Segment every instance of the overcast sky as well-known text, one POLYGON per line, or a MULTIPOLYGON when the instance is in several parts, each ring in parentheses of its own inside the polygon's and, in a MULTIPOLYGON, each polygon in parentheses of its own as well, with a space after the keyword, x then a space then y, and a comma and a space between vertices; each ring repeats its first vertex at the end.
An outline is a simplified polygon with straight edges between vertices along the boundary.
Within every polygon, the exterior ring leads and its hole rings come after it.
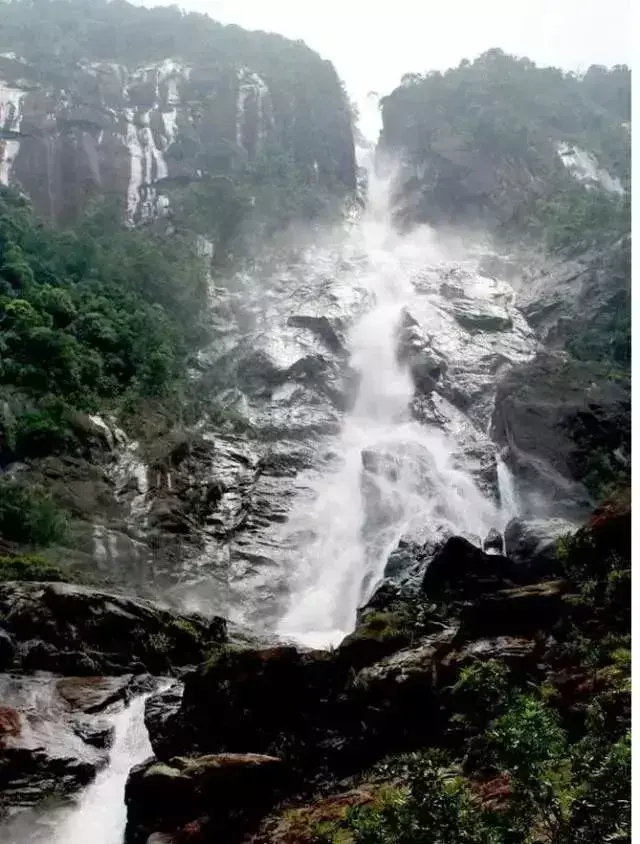
MULTIPOLYGON (((631 63, 631 0, 369 0, 315 0, 312 5, 299 0, 172 0, 183 8, 203 12, 224 23, 236 23, 246 28, 278 32, 290 38, 300 38, 333 63, 362 112, 363 128, 370 137, 375 123, 375 108, 366 105, 365 99, 369 90, 385 94, 395 87, 404 73, 446 68, 457 65, 462 58, 472 59, 490 47, 500 47, 508 52, 527 56, 539 64, 551 64, 574 70, 584 70, 592 63, 606 64, 631 63)), ((157 5, 153 0, 143 0, 145 5, 157 5)))

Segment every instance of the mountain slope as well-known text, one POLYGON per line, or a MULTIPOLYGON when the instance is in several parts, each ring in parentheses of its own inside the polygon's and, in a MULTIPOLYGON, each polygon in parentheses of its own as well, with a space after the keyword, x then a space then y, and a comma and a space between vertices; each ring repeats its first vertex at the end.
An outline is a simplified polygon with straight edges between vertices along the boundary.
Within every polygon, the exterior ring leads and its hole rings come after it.
POLYGON ((236 26, 222 26, 204 15, 180 12, 176 7, 148 9, 102 0, 22 0, 3 5, 0 41, 0 181, 25 190, 41 215, 63 223, 79 218, 91 198, 106 193, 116 198, 131 223, 147 220, 170 208, 173 216, 216 241, 229 241, 249 212, 255 217, 269 215, 271 229, 296 217, 317 217, 331 201, 342 200, 356 189, 350 106, 332 65, 304 45, 273 34, 248 32, 236 26))
POLYGON ((401 85, 381 101, 383 125, 379 146, 380 153, 400 158, 404 166, 399 183, 400 212, 408 219, 436 224, 447 223, 477 224, 502 233, 516 232, 535 237, 546 234, 553 246, 573 237, 574 232, 564 231, 562 197, 568 197, 573 205, 579 197, 592 226, 597 228, 604 214, 620 213, 620 199, 628 189, 630 174, 630 71, 624 66, 608 71, 594 67, 582 79, 554 68, 539 68, 528 59, 517 59, 494 48, 471 63, 464 61, 455 69, 405 77, 401 85))

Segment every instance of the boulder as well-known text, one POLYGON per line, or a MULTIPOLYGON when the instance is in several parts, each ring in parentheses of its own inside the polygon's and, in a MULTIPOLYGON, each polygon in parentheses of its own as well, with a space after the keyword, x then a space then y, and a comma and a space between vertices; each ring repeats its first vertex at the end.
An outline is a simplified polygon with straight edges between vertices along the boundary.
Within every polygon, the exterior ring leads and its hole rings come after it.
POLYGON ((457 322, 464 328, 470 331, 478 331, 493 332, 510 330, 513 326, 513 319, 505 308, 484 303, 481 306, 477 303, 457 302, 453 315, 457 322))
POLYGON ((320 355, 306 355, 298 360, 287 369, 282 378, 283 383, 289 381, 300 384, 328 398, 331 403, 339 410, 344 411, 349 409, 356 397, 359 377, 356 372, 331 358, 320 355))
POLYGON ((63 698, 71 709, 88 714, 99 712, 116 702, 126 700, 133 675, 125 675, 115 677, 64 677, 58 680, 56 685, 58 695, 63 698))
POLYGON ((197 820, 200 834, 195 840, 227 840, 234 832, 245 831, 248 824, 264 815, 273 803, 284 782, 284 766, 278 757, 250 753, 240 754, 225 753, 187 757, 175 757, 165 763, 152 759, 134 767, 130 773, 125 790, 125 800, 127 807, 127 842, 147 841, 149 834, 170 832, 197 820))
POLYGON ((511 569, 509 561, 500 555, 487 554, 462 537, 457 536, 448 538, 443 546, 437 551, 428 564, 422 583, 422 589, 430 599, 447 595, 456 599, 467 599, 501 587, 507 582, 511 569))
POLYGON ((185 678, 184 693, 179 713, 173 718, 169 717, 160 735, 150 732, 150 739, 155 752, 162 759, 186 752, 254 752, 275 755, 284 743, 286 754, 299 754, 302 737, 317 730, 317 713, 326 706, 341 679, 329 652, 301 652, 294 647, 280 646, 264 649, 225 648, 185 678))
POLYGON ((408 368, 417 391, 420 395, 428 395, 435 389, 442 376, 446 371, 446 361, 434 351, 431 345, 431 340, 422 330, 418 322, 408 311, 404 309, 398 333, 397 354, 398 362, 408 368))
POLYGON ((507 665, 514 674, 521 676, 528 676, 535 670, 543 649, 543 644, 534 636, 500 636, 475 639, 459 645, 445 654, 438 665, 438 675, 441 683, 447 686, 453 685, 457 680, 462 669, 478 662, 496 660, 507 665))
POLYGON ((492 528, 483 541, 483 551, 486 553, 491 552, 495 552, 499 554, 502 554, 504 550, 504 544, 503 537, 497 529, 492 528))
POLYGON ((557 580, 497 591, 492 594, 481 595, 475 603, 464 608, 462 612, 458 637, 459 642, 498 636, 530 636, 540 631, 550 631, 557 621, 569 612, 569 605, 565 597, 570 588, 565 580, 557 580))
POLYGON ((336 657, 352 669, 356 669, 375 662, 409 644, 412 638, 412 632, 407 616, 401 611, 395 611, 379 612, 371 611, 366 614, 353 632, 344 639, 337 650, 336 657))
POLYGON ((106 720, 93 718, 82 716, 78 716, 71 721, 72 730, 87 744, 100 749, 107 749, 111 747, 115 736, 115 725, 106 720))
POLYGON ((561 536, 575 532, 575 524, 563 519, 523 519, 518 518, 510 520, 505 529, 505 548, 507 556, 517 564, 516 569, 521 571, 523 576, 533 578, 559 575, 563 570, 558 555, 558 540, 561 536))
MULTIPOLYGON (((45 675, 34 677, 22 677, 18 675, 0 675, 0 700, 4 703, 0 708, 0 817, 34 806, 49 798, 66 796, 89 783, 95 775, 107 762, 107 741, 100 743, 89 740, 65 701, 57 692, 55 678, 45 675)), ((94 728, 99 720, 105 729, 104 720, 81 716, 92 721, 94 728)))
POLYGON ((149 696, 145 703, 144 718, 145 726, 149 734, 155 737, 156 742, 169 743, 170 739, 168 732, 181 706, 184 688, 183 683, 177 682, 167 688, 149 696))
POLYGON ((226 627, 223 619, 206 620, 199 616, 182 616, 151 602, 91 588, 63 583, 8 582, 0 584, 0 630, 11 636, 16 644, 14 665, 34 670, 45 670, 77 675, 162 673, 183 665, 197 663, 213 648, 226 640, 226 627))
POLYGON ((339 320, 330 320, 325 316, 294 315, 289 317, 287 323, 293 327, 308 329, 312 333, 319 338, 325 347, 334 354, 341 355, 346 354, 345 344, 342 335, 342 327, 339 320))

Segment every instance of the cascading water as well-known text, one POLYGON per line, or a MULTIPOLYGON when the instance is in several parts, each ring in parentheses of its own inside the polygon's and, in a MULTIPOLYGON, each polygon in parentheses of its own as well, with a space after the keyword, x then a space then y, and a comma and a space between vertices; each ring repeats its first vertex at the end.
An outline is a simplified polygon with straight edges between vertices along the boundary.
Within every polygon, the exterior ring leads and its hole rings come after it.
POLYGON ((124 787, 131 768, 153 754, 144 722, 144 708, 148 694, 139 696, 127 708, 114 715, 115 734, 109 764, 79 798, 77 806, 67 811, 56 825, 55 832, 51 840, 52 844, 122 844, 126 822, 126 807, 124 801, 124 787))
POLYGON ((142 694, 133 700, 130 705, 111 716, 111 721, 114 727, 114 738, 108 764, 85 790, 79 794, 75 803, 62 805, 43 812, 36 811, 17 816, 5 829, 0 829, 0 839, 7 844, 97 844, 122 844, 126 822, 126 807, 124 801, 125 782, 132 767, 153 754, 144 722, 144 707, 149 694, 142 694))
POLYGON ((505 526, 508 521, 517 516, 520 512, 520 505, 518 500, 518 496, 513 477, 507 465, 501 457, 497 455, 497 477, 499 494, 501 509, 503 513, 505 526))
MULTIPOLYGON (((410 407, 415 387, 409 371, 398 360, 398 335, 403 313, 427 309, 425 319, 437 331, 461 332, 456 323, 445 324, 436 304, 429 315, 429 293, 434 301, 439 294, 443 256, 429 232, 407 240, 394 233, 387 213, 386 184, 371 178, 368 210, 353 235, 366 259, 353 267, 353 285, 365 287, 374 305, 357 321, 350 334, 351 365, 360 375, 359 392, 353 408, 344 419, 338 450, 339 470, 315 482, 315 506, 290 514, 291 532, 312 538, 305 544, 291 542, 300 561, 294 574, 289 608, 279 624, 279 634, 312 646, 324 646, 338 641, 354 627, 357 608, 380 579, 388 556, 403 535, 435 539, 448 533, 469 534, 480 539, 493 527, 501 529, 516 503, 512 496, 505 503, 506 515, 455 459, 462 430, 455 430, 455 414, 451 413, 451 431, 419 423, 412 418, 410 407), (428 268, 436 264, 441 268, 430 275, 428 268)), ((483 437, 468 418, 461 423, 476 436, 483 437)), ((501 487, 507 490, 504 465, 500 474, 501 487)))

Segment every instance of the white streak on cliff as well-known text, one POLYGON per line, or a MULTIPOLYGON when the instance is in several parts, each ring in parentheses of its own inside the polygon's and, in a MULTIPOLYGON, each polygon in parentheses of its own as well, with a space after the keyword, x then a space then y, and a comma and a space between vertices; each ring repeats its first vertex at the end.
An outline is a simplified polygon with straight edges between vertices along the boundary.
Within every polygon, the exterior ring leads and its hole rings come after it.
MULTIPOLYGON (((22 102, 26 92, 16 88, 10 87, 0 80, 0 130, 16 133, 20 131, 22 116, 22 102)), ((9 185, 10 181, 12 168, 19 151, 20 143, 18 139, 0 139, 0 183, 9 185)))
POLYGON ((264 101, 269 92, 268 86, 258 74, 243 67, 238 69, 238 90, 236 104, 236 142, 239 148, 244 148, 245 108, 248 97, 254 92, 256 99, 257 139, 258 153, 266 133, 264 101))
POLYGON ((609 192, 621 195, 626 193, 619 178, 611 175, 606 169, 599 166, 598 162, 594 155, 576 146, 564 142, 557 145, 557 151, 564 165, 579 181, 587 183, 596 183, 609 192))
POLYGON ((130 160, 130 172, 129 183, 127 193, 127 204, 128 216, 131 221, 134 219, 141 197, 140 191, 143 183, 143 151, 134 122, 134 109, 125 109, 126 125, 126 132, 125 143, 129 152, 130 160))

